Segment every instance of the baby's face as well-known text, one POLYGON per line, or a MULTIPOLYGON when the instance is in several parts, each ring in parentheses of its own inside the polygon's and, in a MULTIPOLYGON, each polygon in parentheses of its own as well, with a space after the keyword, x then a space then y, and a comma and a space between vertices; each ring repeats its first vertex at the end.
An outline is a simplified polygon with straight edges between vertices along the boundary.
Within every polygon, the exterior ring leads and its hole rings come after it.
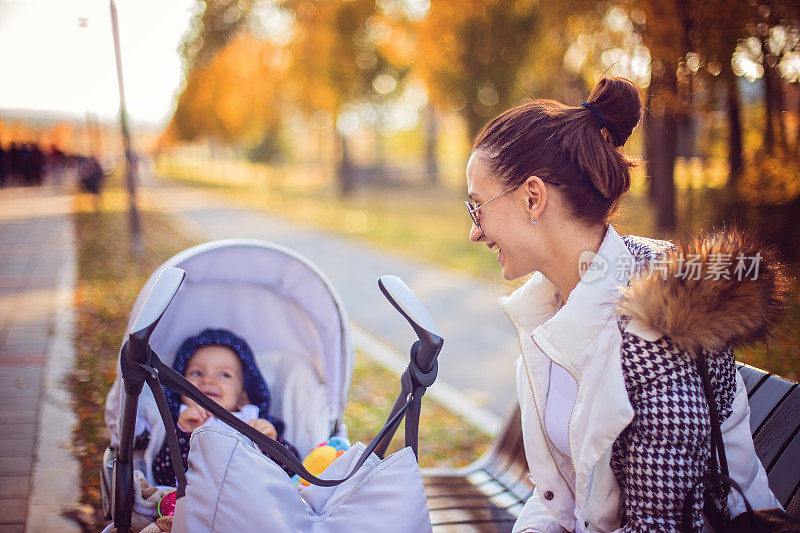
POLYGON ((239 358, 235 352, 228 347, 212 345, 199 348, 189 360, 184 376, 205 394, 228 411, 235 411, 248 402, 244 388, 242 366, 239 358))

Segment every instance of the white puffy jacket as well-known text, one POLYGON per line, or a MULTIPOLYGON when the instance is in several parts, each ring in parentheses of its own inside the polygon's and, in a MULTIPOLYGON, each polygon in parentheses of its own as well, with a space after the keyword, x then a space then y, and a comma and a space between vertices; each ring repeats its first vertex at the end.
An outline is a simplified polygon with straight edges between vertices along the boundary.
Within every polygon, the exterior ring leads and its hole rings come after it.
MULTIPOLYGON (((716 254, 732 254, 734 271, 736 255, 760 253, 744 236, 728 231, 677 248, 668 242, 621 236, 609 225, 599 251, 562 308, 558 289, 539 272, 500 303, 519 333, 521 355, 517 362, 517 388, 526 457, 535 489, 515 523, 514 532, 681 530, 677 516, 655 516, 653 523, 639 522, 632 512, 634 506, 650 505, 623 492, 612 464, 616 441, 636 417, 648 416, 645 407, 634 408, 622 359, 633 342, 660 347, 662 357, 675 357, 688 362, 691 351, 728 354, 732 365, 732 346, 763 336, 776 319, 778 283, 774 265, 761 261, 761 278, 756 281, 702 279, 687 282, 679 279, 677 266, 658 254, 665 252, 697 255, 703 277, 715 270, 716 254), (565 368, 578 382, 578 391, 568 428, 569 456, 559 453, 549 441, 543 426, 551 362, 565 368), (747 308, 731 308, 736 297, 749 298, 747 308), (643 276, 642 265, 665 275, 643 276)), ((754 509, 780 506, 768 486, 766 474, 753 448, 746 391, 740 373, 732 371, 722 427, 731 475, 743 488, 754 509)), ((670 461, 682 462, 684 468, 694 469, 692 483, 707 468, 708 418, 694 434, 679 435, 678 439, 700 437, 700 442, 678 443, 694 447, 697 457, 687 458, 666 449, 674 444, 651 439, 656 464, 664 451, 665 463, 652 465, 659 470, 653 478, 632 468, 624 473, 630 481, 652 483, 653 501, 669 497, 671 489, 680 492, 681 473, 670 461)), ((732 516, 745 510, 740 495, 730 492, 727 502, 732 516)), ((627 430, 634 439, 646 433, 644 429, 627 430)), ((695 523, 698 528, 701 503, 697 501, 695 523)), ((704 399, 699 406, 708 417, 704 399)), ((679 426, 689 420, 671 420, 679 426)), ((701 382, 688 380, 691 388, 701 382)))

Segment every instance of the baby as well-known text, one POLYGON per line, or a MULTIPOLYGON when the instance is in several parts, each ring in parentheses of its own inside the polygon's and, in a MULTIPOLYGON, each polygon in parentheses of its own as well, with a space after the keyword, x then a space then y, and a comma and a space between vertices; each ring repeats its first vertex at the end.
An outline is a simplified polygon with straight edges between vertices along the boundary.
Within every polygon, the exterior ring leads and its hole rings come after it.
MULTIPOLYGON (((187 338, 177 352, 173 368, 215 402, 263 434, 274 439, 299 458, 297 450, 282 438, 284 427, 283 421, 269 414, 270 391, 257 366, 251 349, 245 340, 225 329, 206 329, 197 335, 187 338)), ((189 439, 192 431, 210 420, 210 413, 188 398, 166 389, 167 399, 176 427, 180 451, 186 469, 189 450, 189 439)), ((166 438, 153 462, 153 472, 156 483, 163 485, 175 485, 175 478, 166 438)), ((272 458, 290 474, 279 459, 272 458)))

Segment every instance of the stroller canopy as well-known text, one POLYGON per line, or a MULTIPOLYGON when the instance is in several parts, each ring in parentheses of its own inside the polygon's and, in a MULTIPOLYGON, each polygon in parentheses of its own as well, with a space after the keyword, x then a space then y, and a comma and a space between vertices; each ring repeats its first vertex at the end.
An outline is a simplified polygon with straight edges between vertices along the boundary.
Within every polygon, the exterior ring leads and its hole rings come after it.
MULTIPOLYGON (((259 367, 273 392, 273 408, 280 416, 281 404, 279 390, 287 365, 304 365, 312 367, 326 389, 330 410, 331 431, 341 424, 352 371, 353 351, 348 319, 339 297, 326 277, 303 256, 281 245, 258 240, 228 239, 201 244, 177 254, 160 266, 150 277, 136 300, 128 326, 132 324, 159 273, 166 267, 177 267, 186 271, 186 277, 151 338, 151 347, 164 363, 172 365, 176 351, 185 338, 207 328, 226 328, 245 338, 254 350, 259 367)), ((117 426, 108 416, 114 413, 106 413, 110 428, 117 426)))

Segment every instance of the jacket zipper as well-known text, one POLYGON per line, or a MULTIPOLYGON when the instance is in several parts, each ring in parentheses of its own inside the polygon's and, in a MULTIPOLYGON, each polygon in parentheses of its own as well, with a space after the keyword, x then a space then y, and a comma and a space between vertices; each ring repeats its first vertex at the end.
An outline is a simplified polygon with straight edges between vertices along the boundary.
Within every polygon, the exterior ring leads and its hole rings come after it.
MULTIPOLYGON (((520 352, 525 369, 534 408, 536 412, 536 418, 542 432, 546 439, 547 450, 554 465, 557 471, 564 482, 574 501, 575 495, 573 491, 570 487, 570 484, 558 467, 556 460, 550 447, 549 439, 545 430, 542 424, 541 418, 536 399, 528 366, 525 357, 523 347, 518 335, 517 334, 520 352)), ((517 328, 517 325, 513 318, 506 312, 507 316, 517 328)), ((570 462, 572 466, 571 452, 570 454, 570 462)), ((569 445, 569 435, 568 437, 568 447, 569 445)))
MULTIPOLYGON (((575 466, 572 457, 571 432, 570 430, 571 426, 571 422, 577 401, 577 391, 579 387, 579 383, 577 379, 570 370, 554 361, 541 346, 535 340, 532 335, 531 338, 542 353, 550 360, 551 364, 554 364, 565 370, 576 382, 576 399, 572 407, 568 418, 567 431, 568 455, 573 474, 577 474, 575 466)), ((526 370, 527 372, 527 365, 526 370)), ((531 388, 532 390, 532 383, 531 388)))

